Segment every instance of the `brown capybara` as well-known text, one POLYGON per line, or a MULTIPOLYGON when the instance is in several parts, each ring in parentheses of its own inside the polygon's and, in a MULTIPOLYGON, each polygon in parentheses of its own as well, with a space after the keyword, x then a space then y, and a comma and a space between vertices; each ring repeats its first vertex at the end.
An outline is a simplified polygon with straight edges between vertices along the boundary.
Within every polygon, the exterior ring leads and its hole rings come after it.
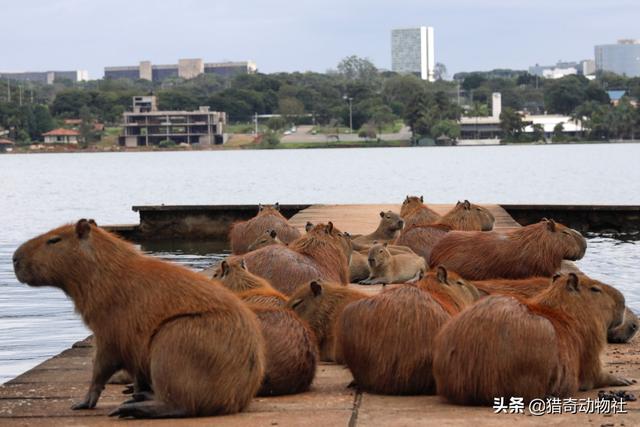
POLYGON ((428 273, 417 285, 401 285, 383 290, 380 294, 351 303, 344 308, 337 330, 337 336, 342 350, 345 363, 352 373, 357 387, 365 391, 383 394, 431 394, 435 392, 435 383, 432 372, 433 341, 438 331, 456 311, 456 307, 466 307, 466 297, 452 288, 459 286, 448 281, 445 269, 439 269, 438 273, 428 273))
POLYGON ((427 263, 428 263, 433 247, 452 229, 447 226, 436 224, 431 225, 419 226, 413 226, 403 229, 394 242, 394 245, 400 245, 408 247, 414 252, 424 258, 427 263))
POLYGON ((349 263, 349 274, 351 283, 356 283, 369 277, 370 273, 368 261, 367 256, 357 251, 353 251, 349 263))
POLYGON ((382 243, 391 241, 396 237, 404 225, 404 221, 398 214, 391 211, 380 212, 381 219, 377 228, 374 232, 367 235, 355 236, 351 238, 354 244, 362 245, 371 244, 375 241, 382 243))
POLYGON ((324 282, 313 281, 300 288, 289 298, 288 307, 295 311, 301 318, 307 322, 316 337, 320 351, 320 357, 322 361, 334 361, 342 364, 342 352, 337 344, 335 330, 340 315, 345 306, 354 301, 367 297, 364 293, 341 285, 324 282))
POLYGON ((481 206, 470 203, 467 199, 463 202, 457 202, 456 206, 444 215, 437 223, 450 227, 454 230, 465 231, 489 231, 493 229, 495 219, 489 210, 481 206))
POLYGON ((278 307, 284 307, 287 302, 287 297, 273 288, 267 280, 248 271, 244 260, 236 260, 232 263, 224 259, 213 274, 212 278, 220 281, 223 285, 234 293, 241 299, 247 303, 255 303, 263 306, 278 307))
POLYGON ((267 246, 274 244, 279 244, 284 245, 285 243, 280 240, 277 235, 277 231, 272 229, 268 229, 261 235, 251 244, 248 246, 247 253, 261 248, 267 246))
POLYGON ((548 396, 563 397, 574 395, 577 391, 607 386, 628 385, 632 382, 602 371, 600 355, 606 344, 607 328, 620 324, 624 314, 624 296, 610 286, 597 283, 584 276, 571 273, 555 277, 553 285, 533 298, 522 300, 505 296, 490 296, 481 300, 455 317, 442 328, 435 340, 434 371, 438 393, 454 403, 488 405, 493 404, 495 397, 522 397, 527 401, 548 396))
POLYGON ((273 206, 259 205, 259 212, 255 217, 247 221, 238 222, 233 224, 229 233, 229 237, 231 248, 233 254, 243 254, 248 252, 248 247, 260 236, 267 230, 275 230, 280 240, 287 244, 299 238, 301 233, 289 224, 287 220, 279 211, 279 204, 277 203, 273 206))
POLYGON ((455 271, 467 280, 483 280, 495 278, 516 279, 537 276, 551 276, 560 269, 562 260, 577 260, 582 258, 586 250, 587 243, 579 232, 550 220, 545 219, 538 223, 526 226, 507 233, 450 231, 436 244, 431 253, 429 264, 432 267, 436 265, 444 265, 449 269, 455 271))
POLYGON ((420 255, 403 253, 394 256, 387 248, 387 243, 372 246, 368 253, 368 262, 370 273, 369 277, 359 283, 370 285, 375 284, 404 283, 411 283, 417 281, 425 274, 427 269, 425 260, 420 255))
MULTIPOLYGON (((532 277, 525 279, 497 279, 473 282, 473 285, 484 295, 509 295, 518 298, 530 298, 547 289, 553 283, 550 277, 532 277)), ((624 343, 628 342, 634 337, 638 330, 639 323, 637 317, 629 307, 625 307, 624 321, 619 325, 608 330, 607 339, 609 343, 624 343)))
POLYGON ((330 221, 327 225, 321 224, 316 225, 305 235, 287 246, 275 245, 268 246, 246 254, 242 256, 249 271, 268 280, 273 287, 286 295, 290 295, 300 286, 308 283, 312 280, 320 279, 340 283, 345 285, 349 283, 349 269, 348 265, 351 254, 351 243, 330 221))
POLYGON ((426 225, 435 223, 441 219, 439 214, 424 204, 423 196, 418 197, 416 196, 409 196, 407 195, 401 206, 400 215, 405 222, 405 227, 408 227, 416 225, 426 225))
POLYGON ((260 387, 265 367, 264 344, 256 317, 247 306, 221 285, 213 287, 210 279, 183 267, 141 254, 132 245, 82 219, 73 225, 65 225, 28 241, 17 249, 13 257, 14 272, 20 281, 33 286, 53 286, 61 288, 74 302, 77 311, 94 334, 96 351, 90 388, 84 400, 72 408, 77 409, 94 408, 106 382, 117 369, 124 369, 134 375, 138 391, 152 384, 154 400, 122 404, 111 415, 147 418, 197 416, 233 413, 244 409, 260 387))

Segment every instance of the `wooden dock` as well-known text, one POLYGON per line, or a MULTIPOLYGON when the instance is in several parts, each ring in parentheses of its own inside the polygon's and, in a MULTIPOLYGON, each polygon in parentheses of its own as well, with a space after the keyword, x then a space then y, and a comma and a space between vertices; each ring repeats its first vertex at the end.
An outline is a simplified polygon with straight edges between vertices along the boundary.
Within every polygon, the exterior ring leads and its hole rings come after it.
MULTIPOLYGON (((430 425, 453 426, 463 425, 486 426, 511 426, 515 423, 528 426, 544 425, 625 426, 640 425, 640 402, 626 403, 626 414, 606 415, 581 413, 573 414, 534 416, 530 414, 495 414, 491 407, 464 407, 449 405, 436 396, 384 396, 358 392, 347 387, 352 378, 348 370, 340 365, 320 363, 312 388, 309 392, 296 395, 254 399, 246 412, 229 416, 180 420, 118 420, 109 418, 105 415, 127 397, 121 394, 123 386, 107 385, 95 411, 73 411, 69 409, 72 404, 82 399, 88 387, 91 373, 91 345, 85 341, 48 360, 0 387, 0 426, 101 426, 112 425, 161 426, 324 426, 399 426, 430 425)), ((314 223, 332 221, 339 229, 356 234, 370 233, 378 224, 380 211, 399 210, 399 205, 313 205, 295 214, 290 221, 297 227, 303 229, 308 220, 314 223)), ((640 344, 637 338, 629 344, 609 345, 603 358, 607 370, 620 375, 640 380, 640 344)), ((497 230, 508 230, 519 226, 500 206, 488 206, 495 216, 497 230)), ((577 393, 576 398, 597 398, 598 390, 577 393)), ((640 385, 615 388, 640 395, 640 385)), ((434 209, 440 213, 446 212, 452 205, 434 205, 434 209)), ((369 292, 376 287, 368 287, 369 292)))

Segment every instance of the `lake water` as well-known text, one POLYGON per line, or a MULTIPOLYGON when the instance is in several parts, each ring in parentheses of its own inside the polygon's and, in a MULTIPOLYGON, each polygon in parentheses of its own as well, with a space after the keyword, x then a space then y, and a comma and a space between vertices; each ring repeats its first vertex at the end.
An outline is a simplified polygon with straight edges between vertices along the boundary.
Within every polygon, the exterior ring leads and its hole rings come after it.
MULTIPOLYGON (((0 384, 30 368, 89 334, 73 310, 73 305, 61 291, 51 288, 32 288, 18 283, 13 273, 11 254, 21 242, 56 226, 82 218, 95 218, 99 224, 138 223, 138 218, 131 205, 169 204, 322 203, 400 203, 406 194, 423 194, 429 203, 449 203, 464 199, 482 203, 579 204, 640 204, 640 144, 601 144, 593 145, 398 148, 125 153, 0 155, 0 217, 4 225, 0 236, 0 384)), ((625 293, 629 306, 640 313, 640 269, 640 245, 637 241, 590 235, 588 253, 578 266, 592 276, 617 286, 625 293)), ((221 248, 165 247, 148 246, 141 249, 199 270, 220 255, 221 248)))

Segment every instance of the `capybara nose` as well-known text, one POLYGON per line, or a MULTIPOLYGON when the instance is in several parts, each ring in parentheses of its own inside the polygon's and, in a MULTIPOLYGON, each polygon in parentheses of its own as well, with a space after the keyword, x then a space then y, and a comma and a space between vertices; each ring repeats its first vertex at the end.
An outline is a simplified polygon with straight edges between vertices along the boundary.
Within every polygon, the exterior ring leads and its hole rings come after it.
POLYGON ((631 324, 630 327, 631 330, 634 331, 638 329, 638 328, 637 324, 631 324))

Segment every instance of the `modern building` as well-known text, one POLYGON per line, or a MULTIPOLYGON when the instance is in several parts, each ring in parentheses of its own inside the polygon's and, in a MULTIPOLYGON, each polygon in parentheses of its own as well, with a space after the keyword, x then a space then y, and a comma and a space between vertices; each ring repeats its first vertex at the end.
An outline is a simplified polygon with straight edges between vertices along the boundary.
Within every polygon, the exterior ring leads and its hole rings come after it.
POLYGON ((560 61, 553 65, 541 65, 537 64, 534 66, 529 67, 529 73, 540 77, 554 79, 561 78, 568 75, 583 75, 587 76, 595 74, 595 64, 593 60, 583 60, 578 62, 564 62, 560 61))
POLYGON ((210 63, 205 63, 202 59, 196 58, 194 59, 179 59, 178 64, 162 65, 154 65, 149 61, 141 61, 138 66, 105 67, 104 76, 105 79, 121 79, 123 78, 135 80, 140 79, 152 81, 161 81, 171 77, 178 77, 186 79, 190 79, 203 74, 213 74, 223 76, 232 76, 238 74, 254 74, 257 70, 257 66, 253 61, 210 63))
POLYGON ((435 81, 434 31, 433 27, 422 26, 417 28, 395 29, 391 31, 391 55, 392 71, 399 73, 413 73, 419 75, 422 80, 435 81))
POLYGON ((89 79, 88 71, 84 70, 75 70, 73 71, 56 71, 34 72, 0 72, 0 78, 19 81, 28 81, 49 84, 53 84, 55 81, 65 79, 73 81, 73 82, 88 81, 89 79))
POLYGON ((614 44, 599 45, 595 46, 595 65, 596 71, 601 71, 612 72, 621 75, 625 75, 629 77, 636 77, 640 76, 640 40, 627 39, 623 39, 614 44))
POLYGON ((176 144, 199 144, 203 145, 220 144, 224 143, 224 127, 226 123, 226 113, 209 111, 209 107, 202 106, 196 111, 162 111, 158 110, 155 96, 135 96, 133 100, 133 111, 124 113, 123 135, 119 139, 120 145, 131 147, 158 145, 161 141, 169 140, 176 144))
POLYGON ((43 134, 45 144, 78 144, 80 137, 80 132, 75 130, 62 128, 58 128, 43 134))

